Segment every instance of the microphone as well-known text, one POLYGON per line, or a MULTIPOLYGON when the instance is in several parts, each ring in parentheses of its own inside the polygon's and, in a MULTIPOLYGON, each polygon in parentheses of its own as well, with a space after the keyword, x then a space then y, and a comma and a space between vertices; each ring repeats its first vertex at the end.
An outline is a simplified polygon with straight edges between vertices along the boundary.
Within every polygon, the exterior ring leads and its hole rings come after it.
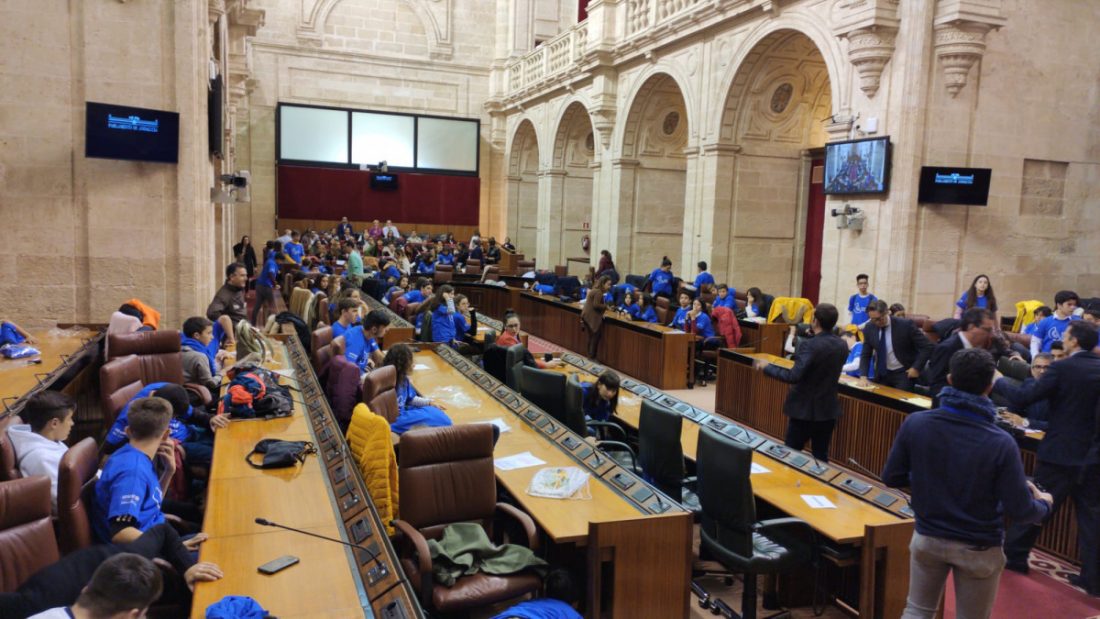
POLYGON ((852 457, 848 457, 848 463, 852 466, 859 472, 870 477, 877 479, 879 478, 879 476, 860 464, 859 462, 852 457))
MULTIPOLYGON (((369 584, 373 584, 383 579, 390 574, 389 569, 376 552, 369 548, 359 544, 352 543, 336 538, 325 536, 280 524, 264 518, 257 517, 253 520, 258 525, 278 528, 297 533, 344 545, 355 549, 364 551, 370 559, 377 566, 368 571, 368 576, 369 584)), ((399 574, 399 580, 404 580, 402 579, 399 574)))

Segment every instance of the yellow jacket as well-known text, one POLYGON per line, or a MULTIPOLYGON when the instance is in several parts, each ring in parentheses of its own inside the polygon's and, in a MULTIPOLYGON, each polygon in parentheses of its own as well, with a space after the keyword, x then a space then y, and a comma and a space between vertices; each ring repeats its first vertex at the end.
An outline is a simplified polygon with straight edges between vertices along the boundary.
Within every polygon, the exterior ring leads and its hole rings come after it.
POLYGON ((347 439, 353 455, 359 467, 368 491, 388 534, 393 535, 394 531, 390 522, 399 517, 398 510, 399 500, 397 463, 391 439, 390 425, 385 418, 370 411, 366 404, 360 403, 354 407, 347 435, 347 439))
POLYGON ((1011 330, 1018 333, 1022 331, 1024 327, 1035 321, 1034 311, 1043 305, 1043 301, 1033 300, 1028 300, 1015 303, 1016 313, 1016 317, 1011 330))
POLYGON ((813 312, 814 306, 809 300, 804 298, 782 297, 776 297, 771 306, 768 317, 768 323, 776 323, 778 318, 783 317, 785 323, 800 322, 811 323, 813 320, 813 312))

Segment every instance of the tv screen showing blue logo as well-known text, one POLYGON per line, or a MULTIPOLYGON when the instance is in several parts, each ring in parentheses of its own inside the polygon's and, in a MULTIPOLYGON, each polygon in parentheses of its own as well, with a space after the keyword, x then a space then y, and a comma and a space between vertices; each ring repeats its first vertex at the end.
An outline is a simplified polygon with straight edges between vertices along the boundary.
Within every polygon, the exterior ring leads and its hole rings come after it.
POLYGON ((174 163, 178 161, 179 113, 125 106, 88 102, 86 109, 86 132, 85 157, 174 163))
POLYGON ((918 198, 918 202, 930 204, 955 204, 977 206, 987 206, 991 175, 991 169, 981 168, 926 167, 921 168, 918 198))

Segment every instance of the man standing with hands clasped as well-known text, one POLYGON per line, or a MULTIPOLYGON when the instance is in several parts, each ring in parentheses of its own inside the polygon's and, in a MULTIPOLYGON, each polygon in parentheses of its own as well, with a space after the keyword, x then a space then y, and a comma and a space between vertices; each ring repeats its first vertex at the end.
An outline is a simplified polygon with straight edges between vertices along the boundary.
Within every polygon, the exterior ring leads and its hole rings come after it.
POLYGON ((1006 558, 1002 548, 1005 518, 1022 523, 1038 522, 1050 513, 1053 498, 1025 478, 1019 450, 1013 438, 994 424, 996 407, 987 395, 992 391, 995 364, 989 352, 972 347, 957 352, 950 358, 948 383, 940 395, 941 407, 908 415, 895 438, 881 479, 891 487, 910 487, 916 523, 910 546, 910 582, 906 608, 901 619, 931 619, 939 606, 949 571, 954 573, 957 618, 964 619, 984 619, 990 616, 1006 558))
POLYGON ((870 303, 867 310, 869 319, 864 328, 864 345, 860 362, 860 386, 865 387, 869 385, 867 378, 874 358, 875 382, 905 391, 912 391, 912 380, 918 377, 933 352, 933 345, 924 335, 921 329, 910 320, 890 316, 886 302, 876 299, 870 303))
POLYGON ((763 370, 767 375, 792 385, 784 406, 784 413, 789 417, 785 446, 801 450, 808 442, 812 442, 812 453, 817 460, 827 462, 831 437, 841 411, 837 395, 840 376, 848 355, 847 343, 831 332, 838 319, 837 307, 823 302, 814 311, 812 328, 814 336, 799 343, 794 354, 794 366, 789 369, 771 364, 765 359, 754 360, 754 369, 763 370))

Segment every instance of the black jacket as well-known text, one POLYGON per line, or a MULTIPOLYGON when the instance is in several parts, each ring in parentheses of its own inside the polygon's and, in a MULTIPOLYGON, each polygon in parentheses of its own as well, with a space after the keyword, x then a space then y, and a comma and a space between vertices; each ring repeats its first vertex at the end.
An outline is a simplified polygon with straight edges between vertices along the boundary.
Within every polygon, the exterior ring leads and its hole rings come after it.
POLYGON ((793 358, 794 366, 789 369, 775 365, 766 366, 765 375, 793 384, 784 405, 784 413, 793 419, 819 421, 824 421, 839 418, 841 411, 837 396, 840 376, 848 355, 848 347, 842 339, 829 333, 822 333, 806 339, 797 347, 793 358))
POLYGON ((964 349, 963 343, 956 332, 946 339, 936 344, 930 357, 925 374, 925 381, 929 388, 929 393, 934 399, 947 384, 947 376, 949 372, 949 362, 954 353, 964 349))
POLYGON ((1028 382, 1018 387, 1005 380, 997 380, 993 391, 1009 400, 1015 409, 1024 410, 1030 404, 1044 399, 1048 401, 1048 427, 1038 449, 1038 461, 1061 465, 1084 465, 1097 428, 1098 405, 1100 401, 1100 355, 1090 351, 1077 353, 1051 365, 1040 380, 1028 382))
MULTIPOLYGON (((927 339, 922 330, 910 320, 902 318, 890 318, 891 337, 894 355, 906 371, 911 368, 922 370, 933 352, 933 344, 927 339)), ((864 327, 864 345, 862 350, 860 366, 860 376, 867 376, 871 367, 872 360, 880 335, 880 330, 878 326, 869 322, 864 327)))

